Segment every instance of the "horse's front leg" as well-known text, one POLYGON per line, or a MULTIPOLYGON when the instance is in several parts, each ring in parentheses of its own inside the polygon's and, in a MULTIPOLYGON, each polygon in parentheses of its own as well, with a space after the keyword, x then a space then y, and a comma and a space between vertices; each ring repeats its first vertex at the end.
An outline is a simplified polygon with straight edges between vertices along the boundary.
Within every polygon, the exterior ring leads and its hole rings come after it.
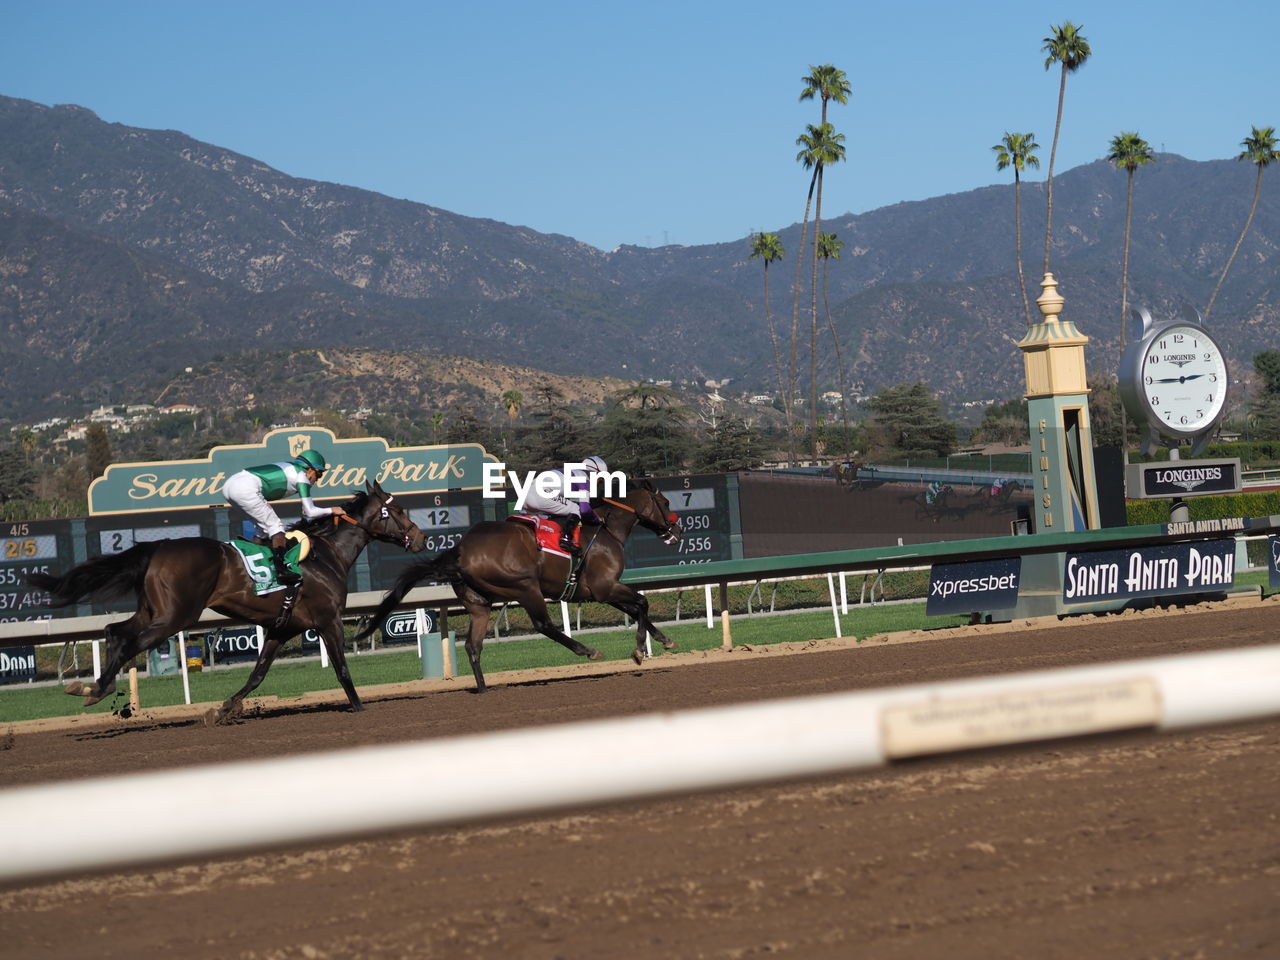
POLYGON ((322 638, 340 684, 346 694, 352 712, 362 712, 364 708, 350 675, 345 656, 344 634, 340 617, 335 616, 334 620, 321 630, 322 638))
POLYGON ((577 655, 593 660, 602 660, 604 655, 594 648, 587 646, 572 638, 556 627, 550 617, 544 599, 535 587, 526 597, 516 599, 529 615, 534 626, 539 632, 570 650, 577 655))
POLYGON ((249 677, 243 687, 230 697, 218 708, 207 716, 206 722, 215 725, 226 723, 242 715, 244 698, 261 684, 279 651, 291 634, 268 632, 266 635, 261 652, 249 677))
POLYGON ((638 666, 647 656, 644 644, 646 633, 656 638, 665 650, 674 650, 678 644, 663 633, 649 618, 649 603, 644 595, 625 584, 618 582, 611 586, 609 593, 599 599, 618 609, 635 620, 637 625, 635 645, 631 657, 638 666))

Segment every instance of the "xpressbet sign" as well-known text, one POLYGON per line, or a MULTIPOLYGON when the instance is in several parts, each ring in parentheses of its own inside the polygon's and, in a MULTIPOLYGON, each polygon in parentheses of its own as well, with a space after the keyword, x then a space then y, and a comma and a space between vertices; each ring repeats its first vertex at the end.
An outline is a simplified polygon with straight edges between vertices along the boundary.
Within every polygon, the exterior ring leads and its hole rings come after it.
POLYGON ((151 510, 169 510, 223 505, 222 486, 229 477, 245 467, 291 460, 304 450, 315 449, 323 455, 330 467, 313 490, 314 499, 344 499, 367 482, 377 481, 387 492, 397 494, 476 489, 483 485, 483 466, 496 460, 479 444, 460 444, 391 448, 383 438, 339 439, 326 427, 279 428, 267 434, 260 444, 215 447, 202 459, 157 462, 112 464, 89 488, 89 512, 94 515, 151 510))

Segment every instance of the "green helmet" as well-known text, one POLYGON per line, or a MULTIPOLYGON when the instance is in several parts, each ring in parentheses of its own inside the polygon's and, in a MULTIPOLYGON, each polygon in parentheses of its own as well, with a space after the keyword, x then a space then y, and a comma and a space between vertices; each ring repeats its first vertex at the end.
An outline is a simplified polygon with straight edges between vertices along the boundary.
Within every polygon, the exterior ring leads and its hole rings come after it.
POLYGON ((321 472, 327 471, 327 465, 325 459, 318 451, 312 449, 308 449, 301 452, 293 461, 304 469, 311 468, 321 472))

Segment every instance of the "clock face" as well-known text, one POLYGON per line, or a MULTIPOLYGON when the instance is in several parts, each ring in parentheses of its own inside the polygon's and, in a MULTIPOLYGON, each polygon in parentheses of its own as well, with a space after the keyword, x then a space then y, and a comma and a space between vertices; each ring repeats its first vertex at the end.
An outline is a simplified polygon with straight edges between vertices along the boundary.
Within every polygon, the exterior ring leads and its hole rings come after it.
POLYGON ((1201 328, 1175 324, 1161 330, 1146 347, 1141 364, 1139 391, 1152 416, 1166 432, 1190 435, 1206 430, 1216 419, 1226 399, 1227 377, 1225 362, 1218 346, 1201 328))

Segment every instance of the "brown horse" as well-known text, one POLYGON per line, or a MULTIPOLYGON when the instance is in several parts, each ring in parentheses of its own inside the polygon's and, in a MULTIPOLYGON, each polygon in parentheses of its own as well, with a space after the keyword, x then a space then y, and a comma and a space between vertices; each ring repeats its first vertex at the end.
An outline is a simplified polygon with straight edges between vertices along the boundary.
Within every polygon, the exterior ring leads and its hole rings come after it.
POLYGON ((666 650, 676 645, 649 620, 647 598, 619 580, 625 566, 623 545, 637 523, 652 531, 669 544, 677 543, 682 534, 666 497, 647 480, 632 481, 624 498, 600 501, 596 509, 606 522, 600 527, 583 529, 583 560, 575 588, 564 597, 570 561, 563 557, 539 551, 531 526, 513 521, 485 521, 472 526, 457 545, 429 560, 415 561, 404 570, 356 640, 370 635, 412 587, 423 581, 449 582, 471 619, 465 646, 479 693, 487 689, 479 660, 492 609, 495 602, 516 601, 529 615, 535 629, 579 655, 597 661, 604 656, 556 628, 548 613, 546 600, 558 598, 574 602, 595 601, 611 605, 637 621, 636 646, 631 657, 639 664, 645 656, 643 644, 646 631, 656 637, 666 650))
POLYGON ((266 638, 248 682, 208 718, 218 724, 241 714, 243 698, 258 687, 285 641, 309 628, 319 632, 353 711, 363 710, 345 661, 341 617, 346 605, 348 571, 371 538, 399 544, 416 553, 424 547, 424 536, 400 505, 375 482, 344 505, 350 523, 324 517, 299 523, 294 526, 312 538, 311 554, 301 567, 304 577, 294 608, 283 625, 277 626, 286 590, 257 596, 241 555, 229 544, 202 537, 172 539, 141 543, 121 553, 95 557, 61 575, 34 574, 29 577, 31 584, 50 593, 50 606, 66 606, 89 597, 112 597, 134 590, 138 608, 131 618, 106 627, 107 657, 101 674, 93 684, 71 683, 64 692, 84 697, 86 707, 114 693, 116 676, 126 662, 196 624, 206 607, 236 620, 266 627, 266 638))

